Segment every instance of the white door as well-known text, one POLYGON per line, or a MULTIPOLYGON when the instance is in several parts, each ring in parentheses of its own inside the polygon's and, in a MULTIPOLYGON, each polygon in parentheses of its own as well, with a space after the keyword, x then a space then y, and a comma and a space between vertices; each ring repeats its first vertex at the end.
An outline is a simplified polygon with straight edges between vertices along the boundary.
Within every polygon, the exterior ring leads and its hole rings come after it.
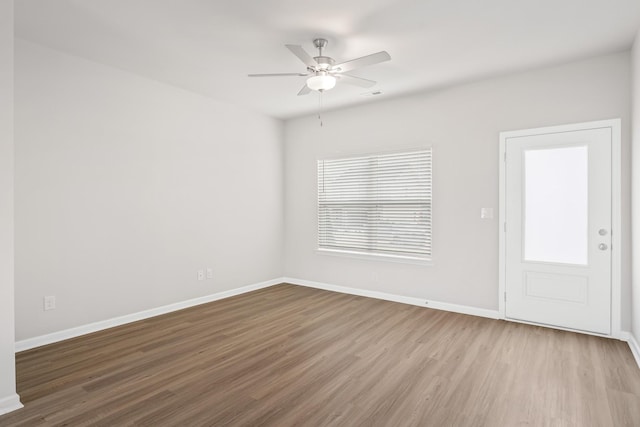
POLYGON ((505 286, 505 318, 520 320, 604 334, 611 334, 611 259, 612 183, 611 165, 612 153, 612 127, 597 128, 505 137, 505 286))

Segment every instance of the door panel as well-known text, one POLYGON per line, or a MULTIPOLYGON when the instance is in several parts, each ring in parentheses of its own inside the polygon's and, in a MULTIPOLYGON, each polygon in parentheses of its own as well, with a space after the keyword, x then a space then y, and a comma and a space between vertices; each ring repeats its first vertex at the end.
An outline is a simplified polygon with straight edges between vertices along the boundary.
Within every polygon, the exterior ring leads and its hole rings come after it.
POLYGON ((610 128, 593 129, 506 138, 506 255, 505 263, 506 317, 521 320, 606 334, 611 331, 611 148, 612 134, 610 128))

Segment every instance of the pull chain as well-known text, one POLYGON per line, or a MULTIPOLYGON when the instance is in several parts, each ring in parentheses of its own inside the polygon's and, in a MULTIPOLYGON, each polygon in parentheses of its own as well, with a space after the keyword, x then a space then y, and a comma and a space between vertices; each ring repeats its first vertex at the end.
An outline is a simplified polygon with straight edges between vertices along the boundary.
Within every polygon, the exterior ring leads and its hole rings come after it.
POLYGON ((319 109, 318 118, 320 122, 320 125, 322 128, 323 124, 322 118, 323 100, 323 90, 320 90, 319 93, 319 109))

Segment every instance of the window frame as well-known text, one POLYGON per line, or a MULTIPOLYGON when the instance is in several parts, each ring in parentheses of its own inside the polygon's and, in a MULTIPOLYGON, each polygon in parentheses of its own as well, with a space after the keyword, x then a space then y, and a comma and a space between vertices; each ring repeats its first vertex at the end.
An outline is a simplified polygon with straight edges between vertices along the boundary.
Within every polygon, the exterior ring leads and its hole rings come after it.
POLYGON ((433 265, 433 203, 434 199, 433 186, 434 167, 433 162, 433 158, 434 150, 432 145, 423 145, 415 147, 409 147, 392 151, 358 152, 342 153, 329 156, 317 157, 316 162, 316 253, 322 255, 353 258, 366 260, 387 261, 398 263, 424 265, 433 265), (407 252, 398 254, 379 252, 371 252, 364 250, 358 250, 321 247, 321 232, 320 227, 321 209, 319 171, 318 170, 321 161, 336 160, 346 160, 354 158, 360 158, 375 157, 398 154, 408 154, 423 151, 428 152, 430 166, 429 175, 430 186, 429 191, 430 196, 428 200, 429 210, 428 230, 429 228, 428 238, 430 241, 429 250, 429 254, 424 256, 416 255, 407 252))

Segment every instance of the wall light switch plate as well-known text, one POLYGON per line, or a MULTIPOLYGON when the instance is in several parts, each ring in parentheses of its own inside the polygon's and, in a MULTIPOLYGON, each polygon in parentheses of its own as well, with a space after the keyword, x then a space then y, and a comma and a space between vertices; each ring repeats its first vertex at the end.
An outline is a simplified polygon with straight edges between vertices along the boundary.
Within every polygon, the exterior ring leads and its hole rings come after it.
POLYGON ((200 269, 202 270, 198 270, 197 275, 197 277, 199 281, 204 280, 205 276, 204 270, 200 269))
POLYGON ((206 278, 208 279, 212 279, 213 277, 213 269, 211 268, 207 268, 206 273, 206 278))
POLYGON ((55 296, 45 296, 43 299, 43 307, 44 311, 53 310, 56 308, 56 300, 55 296))
POLYGON ((482 219, 493 219, 494 215, 493 210, 493 208, 481 208, 480 217, 482 219))

